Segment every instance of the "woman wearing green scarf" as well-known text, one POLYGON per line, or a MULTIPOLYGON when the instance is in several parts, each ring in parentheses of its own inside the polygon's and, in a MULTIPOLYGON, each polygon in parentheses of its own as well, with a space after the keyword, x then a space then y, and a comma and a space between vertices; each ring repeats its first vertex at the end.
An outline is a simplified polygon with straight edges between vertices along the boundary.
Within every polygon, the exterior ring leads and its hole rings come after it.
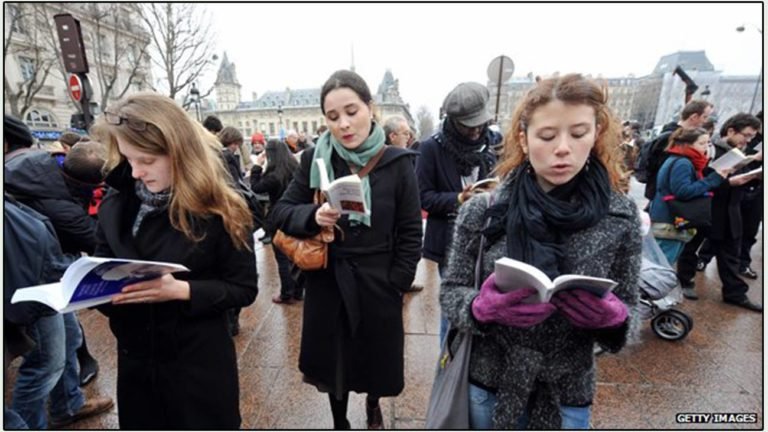
POLYGON ((315 148, 302 153, 300 166, 287 190, 276 204, 271 215, 274 226, 295 237, 309 237, 317 234, 323 226, 338 225, 335 241, 330 245, 328 268, 305 273, 306 288, 299 366, 305 381, 328 393, 335 429, 349 429, 351 425, 346 417, 349 390, 367 394, 366 408, 368 428, 384 427, 378 398, 398 395, 404 387, 403 366, 404 333, 402 319, 402 294, 412 283, 420 256, 422 232, 419 192, 413 168, 415 153, 407 149, 388 148, 370 173, 361 180, 369 213, 363 216, 343 215, 327 203, 320 206, 313 204, 313 195, 320 183, 320 176, 315 159, 324 159, 330 180, 357 172, 384 147, 384 132, 373 120, 372 95, 364 80, 354 72, 342 70, 335 73, 327 80, 321 91, 321 106, 329 131, 321 136, 315 148))

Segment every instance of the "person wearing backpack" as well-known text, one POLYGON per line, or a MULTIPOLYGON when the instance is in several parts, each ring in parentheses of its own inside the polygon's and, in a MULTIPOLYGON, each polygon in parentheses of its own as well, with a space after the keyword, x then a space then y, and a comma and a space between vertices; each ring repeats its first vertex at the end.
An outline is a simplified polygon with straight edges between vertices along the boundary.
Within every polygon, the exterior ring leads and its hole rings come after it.
MULTIPOLYGON (((4 328, 4 374, 11 362, 17 357, 28 354, 35 349, 46 350, 45 346, 39 346, 29 333, 38 331, 36 323, 43 318, 58 319, 56 312, 43 304, 35 302, 21 302, 12 305, 10 301, 16 289, 56 281, 60 278, 69 262, 62 253, 54 232, 46 218, 23 204, 19 203, 8 194, 4 194, 4 221, 3 232, 4 264, 3 279, 4 303, 3 312, 4 328)), ((9 406, 4 406, 4 428, 9 429, 29 429, 28 425, 20 413, 9 406)), ((62 349, 55 355, 48 356, 49 363, 55 371, 63 369, 64 358, 62 349)), ((45 393, 49 392, 56 381, 52 378, 46 382, 45 393)))
MULTIPOLYGON (((754 177, 731 177, 715 189, 712 201, 712 225, 707 238, 707 242, 717 258, 718 275, 722 284, 721 294, 723 302, 755 312, 762 313, 762 305, 752 301, 748 298, 749 285, 739 275, 741 244, 743 237, 743 221, 741 205, 748 184, 754 177)), ((747 113, 739 113, 726 120, 720 130, 720 138, 715 147, 715 160, 733 148, 744 149, 749 141, 755 137, 762 124, 757 118, 747 113)), ((683 287, 694 288, 693 280, 696 270, 695 248, 691 247, 687 252, 687 259, 681 258, 677 265, 678 277, 683 287)), ((762 161, 762 151, 755 154, 755 160, 762 161)), ((751 167, 747 166, 733 174, 738 174, 748 171, 751 167)))
MULTIPOLYGON (((67 313, 39 318, 29 326, 29 336, 36 343, 36 347, 24 355, 24 360, 20 366, 12 394, 11 406, 28 427, 33 429, 60 428, 79 420, 107 411, 114 405, 112 399, 107 397, 86 398, 80 387, 80 374, 78 370, 77 348, 82 345, 82 333, 75 313, 67 313), (50 399, 50 423, 46 411, 46 402, 50 399)), ((29 130, 18 127, 5 130, 12 133, 4 134, 5 169, 5 191, 20 190, 9 187, 15 177, 30 175, 27 168, 35 173, 29 180, 50 180, 46 197, 50 198, 60 192, 66 191, 65 181, 58 176, 64 175, 53 158, 46 151, 34 151, 18 152, 12 157, 7 157, 9 148, 18 148, 19 135, 24 143, 32 140, 29 130), (39 162, 47 168, 42 168, 34 163, 39 162)), ((9 246, 16 249, 4 254, 6 259, 13 257, 22 260, 28 264, 36 263, 44 254, 37 258, 23 258, 26 243, 11 243, 6 236, 4 248, 9 246)), ((59 264, 55 273, 45 273, 29 286, 52 282, 58 279, 69 262, 59 264)), ((14 271, 23 270, 23 266, 6 265, 5 270, 12 280, 5 285, 13 286, 22 282, 22 278, 15 276, 14 271)), ((56 246, 48 246, 49 250, 62 247, 56 234, 56 225, 45 216, 39 219, 46 221, 45 228, 54 235, 56 246)), ((25 241, 38 243, 42 247, 51 241, 40 239, 41 231, 25 241)), ((13 228, 11 217, 15 208, 6 206, 10 210, 5 214, 8 228, 13 228)), ((19 207, 37 218, 40 214, 26 207, 19 207)), ((13 237, 14 231, 6 231, 6 235, 13 237)), ((41 204, 37 200, 31 199, 30 203, 41 204)), ((81 172, 73 168, 72 173, 81 172)))
POLYGON ((669 139, 673 132, 680 128, 687 129, 692 129, 699 128, 708 120, 714 109, 714 105, 709 102, 701 100, 694 100, 685 105, 681 113, 681 119, 677 122, 671 122, 664 126, 660 135, 653 140, 646 143, 641 150, 637 162, 636 170, 635 174, 637 179, 642 182, 644 177, 646 185, 644 197, 652 201, 656 190, 656 177, 658 172, 666 157, 665 151, 669 143, 669 139))
MULTIPOLYGON (((674 266, 686 243, 690 241, 696 233, 695 229, 678 229, 674 223, 674 217, 665 198, 670 195, 681 201, 685 201, 699 197, 712 191, 724 182, 731 170, 713 170, 705 176, 703 172, 708 162, 707 152, 711 136, 702 127, 693 129, 677 129, 669 139, 670 144, 666 152, 668 156, 658 173, 657 190, 650 204, 650 212, 653 234, 670 265, 674 266)), ((690 288, 682 287, 687 296, 691 296, 687 292, 690 288)))

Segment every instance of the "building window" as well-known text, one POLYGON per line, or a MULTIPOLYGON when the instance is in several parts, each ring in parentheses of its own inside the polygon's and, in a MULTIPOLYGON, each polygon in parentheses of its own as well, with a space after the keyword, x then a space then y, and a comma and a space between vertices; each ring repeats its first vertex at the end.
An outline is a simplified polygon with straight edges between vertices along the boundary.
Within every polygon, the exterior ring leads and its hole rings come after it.
POLYGON ((299 127, 298 128, 298 123, 299 122, 295 121, 293 123, 293 129, 297 131, 298 131, 299 127))
POLYGON ((35 71, 35 67, 34 60, 30 58, 21 56, 19 58, 19 63, 21 70, 21 74, 24 81, 29 81, 34 77, 35 71))
POLYGON ((317 121, 312 121, 312 129, 311 133, 315 134, 318 128, 317 121))
POLYGON ((269 125, 269 135, 271 136, 275 135, 275 124, 274 122, 270 122, 269 125))
POLYGON ((252 129, 250 128, 246 128, 246 133, 243 135, 247 136, 251 136, 252 134, 252 129))
POLYGON ((243 123, 244 122, 240 121, 237 123, 239 124, 239 128, 242 129, 243 127, 243 123))
POLYGON ((99 34, 98 39, 99 39, 100 51, 101 56, 109 60, 113 55, 111 49, 110 43, 108 37, 104 34, 99 34))
POLYGON ((264 132, 266 129, 266 125, 265 123, 261 123, 259 128, 261 132, 264 132))
POLYGON ((27 112, 25 117, 25 121, 30 127, 57 128, 59 127, 55 117, 50 112, 43 110, 34 109, 27 112))
POLYGON ((17 5, 7 5, 8 9, 9 15, 13 24, 12 30, 17 33, 22 34, 27 34, 27 31, 24 25, 24 19, 21 15, 22 13, 20 9, 17 5))
POLYGON ((308 123, 307 121, 303 121, 302 124, 303 132, 308 132, 308 123))

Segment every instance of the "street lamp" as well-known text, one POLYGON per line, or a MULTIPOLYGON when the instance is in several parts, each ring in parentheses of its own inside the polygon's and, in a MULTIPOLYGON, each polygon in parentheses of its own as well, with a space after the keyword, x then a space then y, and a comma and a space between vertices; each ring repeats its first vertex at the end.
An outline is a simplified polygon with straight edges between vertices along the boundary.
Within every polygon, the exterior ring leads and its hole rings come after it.
POLYGON ((281 104, 278 104, 277 112, 279 120, 278 127, 278 135, 281 139, 283 138, 282 133, 283 130, 282 117, 283 112, 281 104))
MULTIPOLYGON (((752 100, 750 106, 749 111, 750 115, 753 111, 757 96, 760 85, 762 80, 763 72, 763 64, 761 60, 761 67, 755 87, 752 100)), ((736 32, 744 32, 746 28, 745 29, 745 25, 741 25, 736 28, 736 32)), ((762 29, 752 24, 752 26, 760 33, 762 41, 762 29)))
POLYGON ((701 96, 705 99, 711 94, 711 92, 709 88, 709 85, 705 85, 705 89, 701 92, 701 96))
POLYGON ((190 98, 195 107, 196 117, 198 121, 201 121, 199 105, 200 101, 200 93, 196 86, 194 81, 191 86, 190 93, 190 98))

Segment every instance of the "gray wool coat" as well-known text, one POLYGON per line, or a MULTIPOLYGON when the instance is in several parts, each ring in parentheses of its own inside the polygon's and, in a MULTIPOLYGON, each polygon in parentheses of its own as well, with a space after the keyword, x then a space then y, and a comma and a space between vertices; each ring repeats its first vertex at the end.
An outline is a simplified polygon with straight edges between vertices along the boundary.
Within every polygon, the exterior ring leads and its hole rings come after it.
MULTIPOLYGON (((530 426, 536 426, 537 416, 551 417, 543 420, 543 426, 559 427, 557 405, 586 406, 592 403, 595 385, 593 346, 595 342, 612 352, 620 350, 638 321, 632 317, 621 328, 604 330, 585 330, 576 328, 562 315, 556 312, 542 323, 530 328, 515 328, 494 324, 483 324, 475 321, 470 305, 479 292, 474 286, 474 264, 477 260, 481 231, 485 224, 484 213, 488 205, 488 197, 478 196, 470 200, 460 208, 448 257, 448 265, 441 285, 440 300, 443 311, 453 327, 470 332, 474 335, 470 365, 470 382, 497 393, 498 401, 494 415, 494 427, 512 428, 531 397, 540 399, 539 407, 548 406, 549 410, 541 411, 533 409, 530 426)), ((626 196, 616 192, 611 193, 608 216, 594 226, 565 237, 566 272, 613 279, 619 283, 614 292, 632 312, 638 300, 638 279, 641 261, 640 222, 636 205, 626 196)), ((491 243, 486 242, 482 276, 482 281, 492 273, 495 260, 506 255, 506 235, 491 243)), ((495 191, 494 202, 508 201, 509 179, 495 191)))

